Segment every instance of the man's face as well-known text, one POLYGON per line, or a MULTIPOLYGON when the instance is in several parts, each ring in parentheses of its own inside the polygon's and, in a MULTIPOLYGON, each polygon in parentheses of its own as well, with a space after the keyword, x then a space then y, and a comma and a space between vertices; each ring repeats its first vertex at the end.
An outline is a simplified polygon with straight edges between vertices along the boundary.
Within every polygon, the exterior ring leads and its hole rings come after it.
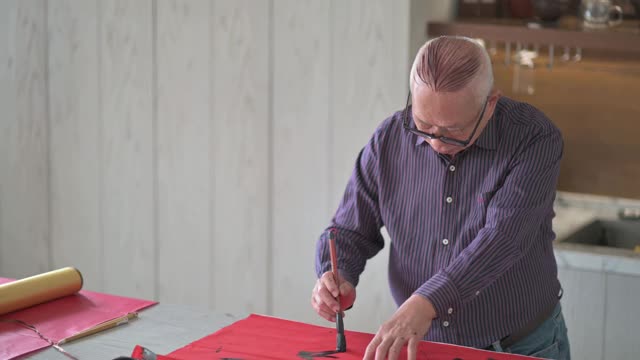
MULTIPOLYGON (((454 93, 434 92, 426 86, 417 86, 412 93, 412 109, 414 122, 418 130, 438 136, 443 136, 463 141, 469 138, 481 114, 485 102, 479 103, 476 95, 468 88, 454 93)), ((493 93, 489 99, 484 114, 476 131, 468 146, 472 145, 481 133, 493 113, 497 96, 493 93)), ((436 139, 425 139, 435 151, 442 154, 454 155, 462 151, 464 147, 445 143, 436 139)))

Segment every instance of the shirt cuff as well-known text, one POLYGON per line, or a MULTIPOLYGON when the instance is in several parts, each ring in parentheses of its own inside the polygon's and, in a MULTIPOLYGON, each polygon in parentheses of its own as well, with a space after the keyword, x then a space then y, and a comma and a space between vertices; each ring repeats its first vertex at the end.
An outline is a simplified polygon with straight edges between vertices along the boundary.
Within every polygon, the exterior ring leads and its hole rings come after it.
MULTIPOLYGON (((359 276, 353 274, 347 270, 343 269, 338 269, 338 271, 340 275, 343 279, 344 280, 352 284, 354 288, 358 285, 359 280, 359 276)), ((325 272, 330 271, 331 271, 331 265, 332 264, 329 263, 325 264, 321 267, 319 272, 317 272, 317 277, 320 278, 325 272)))
POLYGON ((358 276, 354 276, 347 272, 348 271, 339 270, 339 273, 345 281, 349 282, 355 288, 357 285, 359 281, 359 277, 358 276))
POLYGON ((433 305, 436 311, 438 317, 448 317, 456 313, 460 308, 460 295, 457 288, 444 272, 440 272, 424 283, 415 293, 428 299, 433 305))

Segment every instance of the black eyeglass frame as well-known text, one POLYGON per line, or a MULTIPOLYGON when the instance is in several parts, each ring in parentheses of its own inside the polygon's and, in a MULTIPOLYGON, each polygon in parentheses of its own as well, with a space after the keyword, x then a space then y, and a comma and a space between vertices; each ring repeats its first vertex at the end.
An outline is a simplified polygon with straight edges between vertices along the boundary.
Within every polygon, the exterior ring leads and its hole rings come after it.
POLYGON ((479 117, 476 121, 474 128, 467 140, 461 140, 448 137, 431 134, 421 131, 414 127, 411 127, 409 123, 408 109, 411 98, 411 93, 409 93, 403 114, 403 125, 404 129, 415 135, 427 138, 431 140, 438 140, 444 143, 457 146, 464 147, 468 146, 476 132, 484 116, 489 99, 488 96, 485 101, 481 112, 479 117))

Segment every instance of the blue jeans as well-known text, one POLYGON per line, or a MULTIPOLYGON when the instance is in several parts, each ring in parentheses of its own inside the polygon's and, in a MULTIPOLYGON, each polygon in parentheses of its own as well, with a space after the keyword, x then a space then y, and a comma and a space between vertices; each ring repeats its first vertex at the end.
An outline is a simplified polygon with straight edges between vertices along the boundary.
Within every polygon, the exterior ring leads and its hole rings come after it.
POLYGON ((520 340, 508 348, 503 349, 497 344, 493 345, 493 351, 517 354, 556 360, 570 360, 570 349, 566 326, 562 312, 560 303, 558 303, 551 316, 530 334, 526 337, 520 340))

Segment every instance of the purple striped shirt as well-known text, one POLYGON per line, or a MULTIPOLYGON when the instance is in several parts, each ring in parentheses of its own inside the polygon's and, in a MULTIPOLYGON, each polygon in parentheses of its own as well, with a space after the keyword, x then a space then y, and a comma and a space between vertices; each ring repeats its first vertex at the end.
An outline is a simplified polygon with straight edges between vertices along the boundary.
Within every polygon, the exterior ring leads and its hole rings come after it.
MULTIPOLYGON (((402 111, 397 112, 381 124, 360 153, 341 202, 329 226, 337 228, 338 263, 342 275, 353 284, 357 284, 366 262, 383 248, 384 241, 379 229, 385 226, 391 238, 388 278, 393 298, 399 306, 412 294, 420 294, 432 302, 438 314, 425 338, 429 340, 483 348, 521 328, 538 314, 557 302, 560 288, 552 245, 555 235, 552 230, 553 204, 563 146, 561 133, 542 112, 528 104, 503 97, 498 102, 494 115, 475 143, 452 159, 436 152, 421 138, 407 132, 402 126, 402 111)), ((331 268, 326 231, 317 242, 316 269, 318 276, 331 268)))

